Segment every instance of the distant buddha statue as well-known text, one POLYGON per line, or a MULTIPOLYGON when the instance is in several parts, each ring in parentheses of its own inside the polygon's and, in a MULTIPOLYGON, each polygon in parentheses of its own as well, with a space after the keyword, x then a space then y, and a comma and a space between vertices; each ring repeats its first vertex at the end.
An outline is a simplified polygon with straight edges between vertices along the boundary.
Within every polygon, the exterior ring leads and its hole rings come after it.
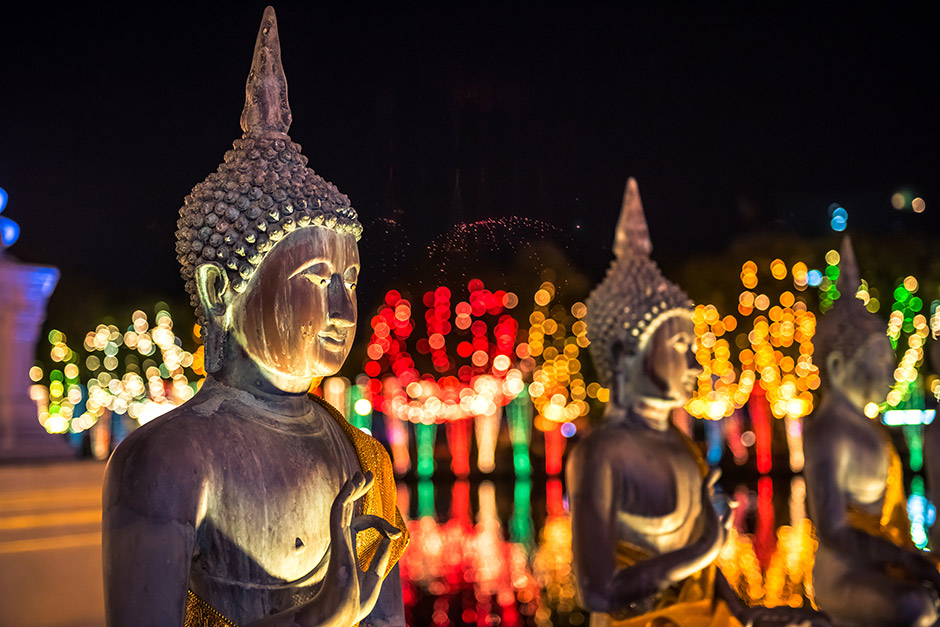
POLYGON ((405 625, 397 560, 408 539, 397 505, 389 456, 375 440, 349 425, 335 409, 306 393, 315 379, 336 373, 347 356, 355 334, 360 225, 348 199, 310 169, 298 146, 286 135, 291 121, 274 12, 268 7, 258 35, 241 122, 244 133, 216 171, 192 190, 180 211, 177 250, 186 286, 203 330, 207 379, 190 402, 138 429, 117 448, 108 465, 104 490, 103 543, 106 610, 109 626, 298 626, 405 625))
POLYGON ((572 518, 572 546, 580 603, 591 612, 591 627, 626 627, 654 625, 704 626, 788 624, 794 616, 802 624, 826 624, 821 616, 799 610, 774 611, 764 608, 747 608, 736 598, 715 565, 730 523, 728 500, 714 498, 713 485, 718 473, 710 473, 698 447, 672 424, 670 414, 689 400, 701 370, 694 356, 695 333, 691 317, 693 304, 679 287, 665 279, 649 255, 652 248, 636 182, 628 180, 613 249, 616 256, 606 276, 587 301, 587 322, 591 353, 602 384, 612 390, 602 425, 590 433, 572 452, 566 471, 572 518))
POLYGON ((936 623, 940 576, 935 566, 911 543, 906 507, 901 461, 883 426, 863 413, 867 404, 883 402, 893 380, 895 358, 883 325, 874 314, 869 313, 855 295, 860 284, 859 274, 849 237, 844 238, 840 253, 839 298, 819 322, 814 342, 822 379, 822 402, 809 421, 804 435, 806 484, 811 518, 816 528, 819 542, 813 573, 816 603, 838 625, 867 626, 928 626, 936 623))

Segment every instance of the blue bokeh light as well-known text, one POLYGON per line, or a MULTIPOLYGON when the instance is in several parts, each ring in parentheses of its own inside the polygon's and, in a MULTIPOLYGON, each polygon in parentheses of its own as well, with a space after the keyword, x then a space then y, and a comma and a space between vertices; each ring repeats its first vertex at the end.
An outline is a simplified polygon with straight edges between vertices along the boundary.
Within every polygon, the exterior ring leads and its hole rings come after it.
POLYGON ((847 210, 834 203, 829 208, 829 213, 831 217, 830 225, 833 230, 840 233, 846 229, 848 216, 847 210))
POLYGON ((817 287, 821 282, 822 278, 822 274, 819 270, 813 269, 807 273, 807 281, 809 285, 813 287, 817 287))
POLYGON ((0 212, 2 212, 6 205, 8 200, 8 195, 6 191, 2 188, 0 188, 0 212))
POLYGON ((565 438, 569 438, 573 436, 576 432, 576 426, 570 422, 566 422, 561 425, 560 428, 561 433, 565 438))
POLYGON ((18 238, 20 233, 20 228, 16 223, 9 219, 4 217, 0 217, 0 240, 4 248, 7 247, 12 246, 18 238))

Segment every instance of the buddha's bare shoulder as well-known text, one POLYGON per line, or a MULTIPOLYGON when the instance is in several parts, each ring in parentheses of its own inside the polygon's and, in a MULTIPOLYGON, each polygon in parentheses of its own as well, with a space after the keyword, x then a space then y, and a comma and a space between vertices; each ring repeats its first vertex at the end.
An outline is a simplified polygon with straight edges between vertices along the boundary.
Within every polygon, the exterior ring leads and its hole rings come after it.
POLYGON ((184 501, 184 492, 201 493, 203 484, 210 476, 208 448, 218 448, 225 438, 224 427, 232 425, 234 418, 222 405, 227 402, 226 395, 217 389, 205 389, 196 394, 190 401, 143 425, 134 431, 117 446, 108 463, 104 484, 106 504, 118 502, 136 509, 150 511, 164 501, 163 495, 168 491, 173 491, 184 501))
POLYGON ((634 458, 645 448, 642 436, 637 430, 628 428, 618 424, 603 423, 580 441, 573 449, 569 463, 581 468, 588 466, 599 468, 605 466, 605 462, 611 462, 625 458, 634 458))

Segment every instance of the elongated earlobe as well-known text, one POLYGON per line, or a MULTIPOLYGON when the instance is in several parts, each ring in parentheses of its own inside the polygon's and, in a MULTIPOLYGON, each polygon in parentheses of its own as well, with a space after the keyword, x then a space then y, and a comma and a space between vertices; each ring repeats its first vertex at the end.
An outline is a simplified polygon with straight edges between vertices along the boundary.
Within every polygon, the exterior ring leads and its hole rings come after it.
POLYGON ((196 273, 196 283, 202 307, 206 318, 202 333, 205 350, 205 369, 207 373, 215 373, 221 368, 225 337, 225 315, 227 307, 225 296, 228 286, 228 280, 226 274, 217 263, 205 263, 198 267, 196 273))
POLYGON ((825 358, 826 374, 830 383, 835 387, 841 388, 844 381, 845 365, 841 351, 832 350, 825 358))

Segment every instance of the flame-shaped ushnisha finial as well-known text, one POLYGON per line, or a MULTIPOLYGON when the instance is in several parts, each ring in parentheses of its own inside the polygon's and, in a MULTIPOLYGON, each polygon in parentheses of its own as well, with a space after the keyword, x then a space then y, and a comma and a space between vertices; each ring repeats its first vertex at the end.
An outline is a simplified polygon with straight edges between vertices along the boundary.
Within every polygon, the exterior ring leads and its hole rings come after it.
POLYGON ((264 12, 260 28, 257 36, 251 68, 246 84, 246 99, 240 120, 241 128, 246 135, 286 135, 293 120, 288 101, 287 84, 281 60, 281 55, 276 16, 273 8, 269 5, 264 12))
POLYGON ((840 294, 840 298, 854 298, 861 284, 860 274, 850 236, 844 235, 840 248, 839 277, 837 283, 837 288, 840 294))
POLYGON ((690 315, 693 305, 681 288, 666 279, 650 256, 652 247, 636 180, 630 177, 627 182, 613 247, 615 257, 604 279, 593 291, 587 300, 586 322, 591 354, 601 383, 607 387, 613 385, 613 373, 618 361, 627 355, 638 355, 643 349, 654 331, 663 320, 673 315, 690 315))
POLYGON ((618 220, 613 247, 613 251, 616 258, 623 258, 624 256, 638 254, 648 257, 652 251, 652 245, 641 199, 636 179, 631 176, 627 181, 624 193, 621 212, 618 220))
POLYGON ((846 234, 840 247, 839 277, 837 281, 837 288, 840 295, 830 310, 818 319, 816 331, 813 339, 817 364, 825 363, 826 356, 833 351, 838 351, 845 357, 851 356, 872 335, 885 335, 885 325, 876 315, 868 311, 865 305, 856 295, 861 284, 860 273, 850 238, 846 234))
POLYGON ((176 250, 183 277, 200 325, 206 323, 196 284, 196 271, 203 263, 214 263, 224 268, 231 288, 237 292, 243 292, 257 269, 277 243, 298 228, 323 227, 360 238, 362 227, 347 197, 307 166, 308 160, 301 152, 301 147, 287 136, 292 116, 288 105, 286 79, 281 65, 278 32, 274 11, 269 6, 264 12, 246 88, 246 101, 241 117, 243 136, 233 142, 233 149, 227 152, 217 170, 195 186, 185 199, 178 222, 176 250))

